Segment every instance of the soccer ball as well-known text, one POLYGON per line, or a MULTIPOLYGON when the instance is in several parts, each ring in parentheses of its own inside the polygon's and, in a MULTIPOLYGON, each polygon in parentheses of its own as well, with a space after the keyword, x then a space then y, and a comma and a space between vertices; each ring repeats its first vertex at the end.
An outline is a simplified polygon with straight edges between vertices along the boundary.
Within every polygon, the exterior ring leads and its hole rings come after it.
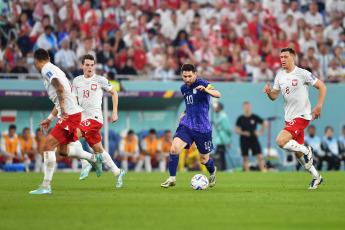
POLYGON ((194 176, 191 181, 191 187, 195 190, 206 190, 209 184, 208 178, 204 175, 200 174, 198 174, 194 176))

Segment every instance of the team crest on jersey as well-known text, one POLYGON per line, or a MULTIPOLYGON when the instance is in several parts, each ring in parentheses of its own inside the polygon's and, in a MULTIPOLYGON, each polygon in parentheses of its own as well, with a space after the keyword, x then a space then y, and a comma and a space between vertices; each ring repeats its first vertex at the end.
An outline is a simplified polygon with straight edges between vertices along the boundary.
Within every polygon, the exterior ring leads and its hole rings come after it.
POLYGON ((96 91, 97 89, 97 85, 96 84, 92 84, 91 86, 91 90, 96 91))
POLYGON ((196 95, 197 91, 194 87, 193 92, 194 95, 195 93, 196 95))
POLYGON ((293 79, 292 82, 292 86, 297 86, 298 84, 298 79, 293 79))

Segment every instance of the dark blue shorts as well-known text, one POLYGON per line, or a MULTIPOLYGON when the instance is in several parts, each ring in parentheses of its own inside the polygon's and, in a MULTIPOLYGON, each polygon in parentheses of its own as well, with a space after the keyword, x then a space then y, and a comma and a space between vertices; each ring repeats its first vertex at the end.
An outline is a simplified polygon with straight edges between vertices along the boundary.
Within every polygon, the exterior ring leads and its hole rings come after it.
POLYGON ((201 154, 205 154, 209 153, 214 150, 213 144, 212 141, 212 132, 207 133, 203 133, 191 130, 185 126, 181 125, 177 128, 174 138, 178 137, 182 140, 187 143, 187 146, 184 148, 188 150, 194 141, 196 145, 198 150, 201 154))

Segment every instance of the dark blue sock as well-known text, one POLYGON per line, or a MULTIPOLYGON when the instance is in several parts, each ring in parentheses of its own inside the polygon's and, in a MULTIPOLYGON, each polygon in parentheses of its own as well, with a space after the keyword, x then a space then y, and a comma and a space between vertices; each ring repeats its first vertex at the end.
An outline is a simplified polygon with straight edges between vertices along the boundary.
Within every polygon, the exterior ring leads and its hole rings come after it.
POLYGON ((210 174, 214 173, 215 169, 213 160, 210 156, 209 159, 209 160, 205 165, 209 173, 212 173, 210 174))
POLYGON ((176 176, 177 169, 179 160, 179 154, 175 155, 174 155, 170 153, 169 156, 169 168, 170 176, 176 176))

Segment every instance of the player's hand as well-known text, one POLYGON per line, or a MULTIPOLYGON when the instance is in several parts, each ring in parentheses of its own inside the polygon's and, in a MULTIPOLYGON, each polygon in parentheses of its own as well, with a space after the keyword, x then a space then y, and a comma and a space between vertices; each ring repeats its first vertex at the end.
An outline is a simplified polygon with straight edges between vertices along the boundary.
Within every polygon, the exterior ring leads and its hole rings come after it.
POLYGON ((322 107, 318 106, 316 106, 311 112, 310 114, 313 115, 312 121, 313 120, 321 118, 321 113, 322 107))
POLYGON ((243 136, 250 137, 251 135, 249 131, 243 131, 242 134, 243 136))
POLYGON ((255 136, 259 137, 261 134, 257 131, 255 130, 254 132, 255 136))
POLYGON ((43 128, 47 133, 48 131, 48 129, 52 121, 48 119, 45 120, 38 125, 42 127, 40 128, 43 132, 43 128))
POLYGON ((195 88, 195 89, 200 91, 201 92, 205 92, 206 90, 206 88, 204 86, 200 85, 195 88))
POLYGON ((117 121, 118 119, 118 117, 117 113, 113 113, 111 119, 112 124, 113 123, 117 121))
POLYGON ((68 119, 68 114, 67 114, 65 109, 61 109, 61 114, 60 119, 64 121, 68 119))
POLYGON ((264 87, 263 92, 266 93, 270 93, 271 91, 271 87, 269 81, 268 84, 264 87))

